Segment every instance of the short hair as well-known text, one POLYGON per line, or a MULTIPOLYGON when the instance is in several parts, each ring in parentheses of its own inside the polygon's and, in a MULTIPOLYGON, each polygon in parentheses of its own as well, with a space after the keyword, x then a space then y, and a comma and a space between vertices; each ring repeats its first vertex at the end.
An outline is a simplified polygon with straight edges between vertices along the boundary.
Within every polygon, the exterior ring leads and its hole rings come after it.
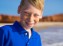
MULTIPOLYGON (((43 10, 44 4, 44 0, 26 0, 36 8, 40 10, 43 10)), ((21 0, 21 2, 19 6, 22 7, 25 5, 25 0, 21 0)))

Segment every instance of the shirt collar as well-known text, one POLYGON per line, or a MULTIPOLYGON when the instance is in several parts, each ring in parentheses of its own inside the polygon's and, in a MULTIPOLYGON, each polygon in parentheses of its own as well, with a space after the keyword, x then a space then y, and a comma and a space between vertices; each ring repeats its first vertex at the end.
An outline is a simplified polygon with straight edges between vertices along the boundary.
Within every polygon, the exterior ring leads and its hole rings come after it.
MULTIPOLYGON (((17 32, 22 33, 28 33, 19 23, 18 21, 15 21, 13 25, 15 28, 17 32)), ((31 27, 32 35, 31 37, 33 38, 37 35, 35 35, 35 30, 32 28, 31 27)))
POLYGON ((20 25, 18 21, 15 21, 13 25, 19 33, 26 33, 27 31, 20 25))

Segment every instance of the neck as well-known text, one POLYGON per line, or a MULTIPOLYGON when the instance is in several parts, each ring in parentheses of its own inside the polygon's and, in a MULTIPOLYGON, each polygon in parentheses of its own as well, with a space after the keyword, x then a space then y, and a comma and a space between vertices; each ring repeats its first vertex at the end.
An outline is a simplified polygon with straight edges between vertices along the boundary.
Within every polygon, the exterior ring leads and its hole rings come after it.
POLYGON ((31 32, 31 28, 25 28, 24 25, 23 26, 21 22, 19 22, 24 29, 28 32, 31 32))
POLYGON ((28 29, 24 28, 27 32, 31 32, 31 29, 28 29))
POLYGON ((29 38, 30 38, 32 33, 31 30, 32 29, 25 29, 29 34, 29 38))

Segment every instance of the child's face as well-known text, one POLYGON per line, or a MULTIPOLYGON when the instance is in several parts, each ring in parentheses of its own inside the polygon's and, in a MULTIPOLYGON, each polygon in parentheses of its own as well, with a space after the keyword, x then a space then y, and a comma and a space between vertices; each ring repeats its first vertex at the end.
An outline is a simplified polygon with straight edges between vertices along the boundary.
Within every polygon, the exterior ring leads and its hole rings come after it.
POLYGON ((41 12, 42 14, 41 10, 40 10, 36 8, 30 4, 28 5, 23 7, 20 12, 20 16, 21 20, 20 21, 21 25, 25 28, 29 28, 30 29, 31 28, 39 22, 39 20, 42 16, 41 12))

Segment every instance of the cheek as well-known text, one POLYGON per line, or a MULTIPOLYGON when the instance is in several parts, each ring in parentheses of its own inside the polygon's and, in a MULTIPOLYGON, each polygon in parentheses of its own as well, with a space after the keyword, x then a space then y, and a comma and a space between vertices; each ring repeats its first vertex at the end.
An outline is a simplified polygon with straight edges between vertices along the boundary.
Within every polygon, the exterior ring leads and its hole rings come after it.
POLYGON ((36 23, 39 22, 39 18, 36 18, 35 21, 36 23))
POLYGON ((20 16, 21 21, 24 21, 28 18, 26 16, 20 16))

